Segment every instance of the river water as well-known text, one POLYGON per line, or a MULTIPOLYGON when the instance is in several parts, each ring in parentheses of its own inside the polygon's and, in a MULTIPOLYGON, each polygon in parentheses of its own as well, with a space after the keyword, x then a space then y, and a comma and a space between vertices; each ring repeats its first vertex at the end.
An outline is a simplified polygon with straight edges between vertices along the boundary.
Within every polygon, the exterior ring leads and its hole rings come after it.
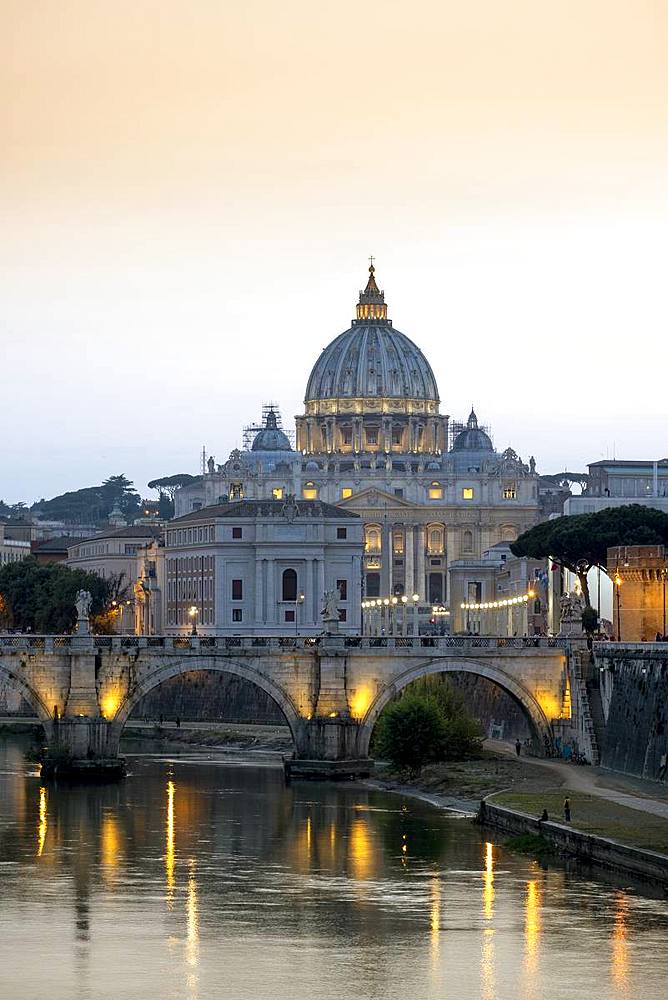
POLYGON ((421 802, 356 786, 299 783, 286 788, 275 761, 246 762, 225 757, 138 755, 129 758, 131 774, 121 783, 92 788, 43 786, 16 741, 0 741, 0 997, 4 1000, 126 1000, 228 1000, 323 1000, 421 1000, 520 1000, 666 998, 668 978, 668 904, 623 884, 540 865, 505 851, 464 818, 454 818, 421 802))

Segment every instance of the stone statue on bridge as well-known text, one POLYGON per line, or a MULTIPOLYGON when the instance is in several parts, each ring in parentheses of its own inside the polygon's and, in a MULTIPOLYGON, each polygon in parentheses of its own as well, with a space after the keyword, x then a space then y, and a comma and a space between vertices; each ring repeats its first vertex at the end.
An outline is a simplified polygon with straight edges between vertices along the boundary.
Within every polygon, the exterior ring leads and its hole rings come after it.
POLYGON ((76 630, 79 635, 90 635, 89 622, 89 617, 92 600, 90 592, 83 590, 79 590, 76 596, 75 605, 77 613, 77 623, 76 630))
POLYGON ((324 606, 321 612, 325 627, 326 634, 337 633, 339 624, 339 604, 341 596, 338 588, 330 590, 324 592, 324 606))
POLYGON ((567 592, 560 597, 560 635, 565 636, 583 636, 582 617, 585 606, 585 602, 583 597, 580 593, 574 592, 567 592))

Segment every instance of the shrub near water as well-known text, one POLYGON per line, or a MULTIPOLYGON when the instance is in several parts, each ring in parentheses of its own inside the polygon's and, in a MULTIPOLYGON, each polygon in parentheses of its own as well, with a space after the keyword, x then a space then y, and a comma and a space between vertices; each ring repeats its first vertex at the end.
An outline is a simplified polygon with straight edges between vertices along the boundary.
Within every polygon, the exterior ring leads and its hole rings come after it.
POLYGON ((482 746, 481 733, 478 723, 468 714, 459 695, 447 684, 436 678, 434 683, 418 682, 399 699, 388 706, 381 715, 374 736, 374 752, 386 759, 396 768, 417 776, 425 764, 452 759, 460 759, 479 752, 482 746))

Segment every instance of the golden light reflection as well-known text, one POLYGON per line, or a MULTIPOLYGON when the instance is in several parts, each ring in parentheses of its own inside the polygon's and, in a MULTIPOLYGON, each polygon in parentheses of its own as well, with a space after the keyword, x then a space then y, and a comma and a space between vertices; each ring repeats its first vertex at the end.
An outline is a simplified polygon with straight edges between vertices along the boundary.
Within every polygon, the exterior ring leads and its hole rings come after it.
POLYGON ((175 786, 171 779, 167 784, 167 805, 166 828, 165 871, 167 891, 167 901, 170 908, 173 904, 174 882, 175 854, 174 821, 174 804, 175 786))
POLYGON ((538 951, 541 928, 540 921, 540 906, 541 902, 538 882, 534 880, 527 881, 525 900, 525 966, 528 973, 532 974, 536 972, 538 961, 538 951))
POLYGON ((493 917, 495 892, 494 885, 494 868, 493 845, 491 842, 485 842, 485 864, 483 876, 483 911, 485 919, 489 920, 493 917))
POLYGON ((441 901, 441 886, 439 877, 434 877, 431 882, 430 891, 431 902, 430 909, 430 934, 431 954, 432 964, 436 965, 438 962, 440 942, 440 923, 441 901))
POLYGON ((195 862, 190 860, 186 905, 187 924, 186 947, 186 962, 192 967, 196 965, 199 957, 199 924, 198 901, 198 890, 195 872, 195 862))
POLYGON ((42 786, 39 790, 39 809, 38 830, 37 857, 42 856, 44 848, 48 824, 47 821, 47 795, 46 788, 42 786))
POLYGON ((481 1000, 496 1000, 497 995, 495 988, 495 971, 494 930, 490 927, 486 927, 483 931, 481 950, 481 1000))
POLYGON ((367 819, 359 816, 352 821, 349 842, 349 854, 353 876, 359 880, 366 880, 371 873, 373 860, 372 844, 367 819))
POLYGON ((329 838, 330 848, 332 860, 334 860, 336 852, 336 824, 333 822, 330 823, 329 838))
POLYGON ((117 818, 113 815, 108 813, 103 816, 101 835, 101 859, 103 866, 109 869, 118 867, 118 860, 120 837, 119 829, 117 818))
POLYGON ((611 968, 612 979, 616 986, 624 991, 628 985, 628 971, 629 962, 627 932, 627 922, 629 907, 629 902, 625 893, 617 892, 615 902, 616 904, 612 934, 612 945, 611 968))

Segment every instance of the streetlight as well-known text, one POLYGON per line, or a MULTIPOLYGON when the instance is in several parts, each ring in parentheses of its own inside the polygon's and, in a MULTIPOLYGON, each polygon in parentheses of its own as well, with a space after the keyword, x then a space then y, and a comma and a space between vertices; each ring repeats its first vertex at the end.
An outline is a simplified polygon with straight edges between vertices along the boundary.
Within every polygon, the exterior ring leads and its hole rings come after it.
POLYGON ((198 608, 193 604, 189 609, 188 613, 191 619, 192 624, 191 633, 192 636, 197 636, 197 622, 198 608))
POLYGON ((621 643, 621 637, 620 594, 620 589, 623 581, 618 571, 615 572, 614 582, 616 590, 616 601, 618 625, 617 632, 617 641, 621 643))
POLYGON ((295 605, 295 635, 298 635, 299 607, 299 606, 303 604, 305 600, 305 596, 302 592, 298 593, 294 603, 295 605))
POLYGON ((419 594, 413 593, 412 597, 414 612, 413 616, 414 620, 414 635, 417 637, 419 634, 418 606, 420 598, 419 594))

